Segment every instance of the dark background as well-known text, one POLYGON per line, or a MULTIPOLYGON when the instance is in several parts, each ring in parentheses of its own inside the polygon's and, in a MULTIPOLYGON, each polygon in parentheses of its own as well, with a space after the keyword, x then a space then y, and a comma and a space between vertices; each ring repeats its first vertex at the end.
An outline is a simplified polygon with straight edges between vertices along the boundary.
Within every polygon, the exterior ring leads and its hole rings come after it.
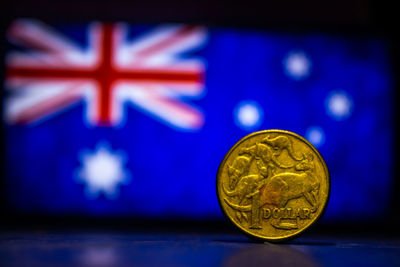
MULTIPOLYGON (((343 36, 374 36, 387 40, 390 48, 391 60, 395 74, 394 101, 398 99, 400 45, 399 40, 399 32, 395 25, 398 20, 395 4, 386 4, 379 1, 257 1, 201 1, 197 0, 184 2, 176 1, 124 1, 120 0, 108 1, 86 1, 70 0, 53 1, 49 0, 39 1, 16 0, 6 2, 0 10, 1 26, 1 59, 5 52, 5 30, 9 22, 18 17, 36 18, 49 22, 85 22, 93 20, 137 22, 141 23, 176 22, 203 24, 210 26, 261 29, 272 31, 295 33, 319 32, 343 36)), ((76 228, 123 229, 148 229, 152 230, 175 229, 185 229, 199 231, 219 231, 227 229, 229 223, 218 221, 186 221, 182 220, 166 221, 132 218, 101 219, 97 218, 65 217, 50 217, 39 214, 31 215, 16 214, 1 201, 2 228, 7 229, 72 229, 76 228)), ((391 236, 400 234, 397 226, 400 222, 399 206, 400 202, 400 183, 397 178, 398 170, 393 166, 394 180, 391 205, 386 216, 356 224, 318 224, 312 231, 316 233, 352 234, 374 236, 391 236)), ((396 111, 393 122, 397 127, 398 108, 394 102, 396 111)), ((2 60, 0 74, 4 76, 4 64, 2 60)), ((399 148, 398 141, 394 139, 395 151, 399 148)), ((398 162, 398 156, 394 154, 394 162, 398 162)), ((5 151, 3 142, 0 152, 5 151)), ((1 142, 5 140, 1 137, 1 142)))

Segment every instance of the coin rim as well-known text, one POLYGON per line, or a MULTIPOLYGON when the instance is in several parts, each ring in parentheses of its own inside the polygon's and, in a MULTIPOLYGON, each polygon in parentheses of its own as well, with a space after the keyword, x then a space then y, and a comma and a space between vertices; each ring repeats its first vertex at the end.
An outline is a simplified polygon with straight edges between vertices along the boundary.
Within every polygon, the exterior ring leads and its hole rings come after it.
POLYGON ((305 232, 306 230, 310 228, 322 217, 325 212, 328 205, 329 199, 330 201, 331 182, 330 172, 326 163, 322 156, 317 149, 310 142, 300 135, 290 131, 277 129, 270 129, 268 130, 263 130, 254 132, 243 137, 233 145, 225 155, 218 168, 216 179, 216 189, 217 199, 221 210, 225 218, 232 224, 243 232, 248 236, 259 241, 266 241, 275 242, 286 241, 294 238, 305 232), (251 137, 261 134, 265 134, 266 133, 283 133, 294 136, 307 145, 316 153, 322 163, 327 179, 327 185, 328 189, 326 202, 325 202, 321 211, 314 219, 310 224, 297 232, 293 234, 282 237, 266 237, 250 232, 240 225, 235 223, 229 216, 225 210, 219 195, 218 184, 219 178, 221 175, 223 167, 231 154, 239 145, 251 137))

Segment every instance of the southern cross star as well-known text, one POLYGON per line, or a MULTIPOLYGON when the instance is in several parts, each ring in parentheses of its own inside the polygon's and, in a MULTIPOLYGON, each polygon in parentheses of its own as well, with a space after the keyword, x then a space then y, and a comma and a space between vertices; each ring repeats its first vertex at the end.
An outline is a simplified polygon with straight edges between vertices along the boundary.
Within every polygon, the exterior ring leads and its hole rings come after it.
POLYGON ((115 199, 119 194, 119 185, 128 183, 130 179, 129 171, 124 168, 124 164, 126 163, 126 158, 123 152, 119 151, 112 151, 106 143, 99 143, 94 151, 85 150, 81 153, 80 158, 82 165, 77 174, 78 181, 86 184, 85 193, 90 198, 97 198, 100 194, 104 194, 108 199, 115 199))

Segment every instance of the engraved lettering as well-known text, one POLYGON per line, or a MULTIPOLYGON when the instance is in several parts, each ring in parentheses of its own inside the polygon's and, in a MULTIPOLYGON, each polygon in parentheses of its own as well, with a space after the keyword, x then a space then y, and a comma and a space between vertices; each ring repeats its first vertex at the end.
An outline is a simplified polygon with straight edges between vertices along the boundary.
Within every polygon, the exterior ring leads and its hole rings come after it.
POLYGON ((271 214, 271 210, 266 208, 264 208, 263 211, 263 218, 266 219, 270 218, 271 214))
POLYGON ((292 208, 287 208, 287 216, 288 214, 287 218, 291 218, 292 216, 292 208))
POLYGON ((272 217, 276 219, 281 217, 279 216, 280 214, 280 210, 278 208, 274 208, 272 212, 272 217))
POLYGON ((310 209, 306 208, 303 208, 303 212, 305 220, 306 218, 309 219, 310 217, 310 209))
POLYGON ((224 205, 229 207, 228 216, 237 224, 249 229, 259 230, 268 224, 277 229, 288 230, 297 229, 305 224, 299 222, 310 219, 319 209, 321 195, 319 194, 321 178, 314 164, 314 152, 310 152, 292 141, 295 140, 283 134, 277 135, 273 133, 256 139, 252 142, 247 142, 239 146, 223 166, 222 173, 223 179, 219 184, 224 205))
POLYGON ((281 209, 275 208, 274 209, 264 208, 262 210, 262 218, 265 219, 271 219, 269 218, 278 219, 296 219, 298 218, 303 220, 306 219, 310 219, 311 217, 311 213, 313 213, 313 211, 308 208, 294 208, 288 207, 290 208, 279 208, 281 209))
POLYGON ((258 192, 256 192, 256 193, 252 195, 252 201, 251 220, 251 224, 249 228, 254 229, 260 229, 262 228, 260 222, 260 200, 259 202, 260 197, 260 193, 258 192))

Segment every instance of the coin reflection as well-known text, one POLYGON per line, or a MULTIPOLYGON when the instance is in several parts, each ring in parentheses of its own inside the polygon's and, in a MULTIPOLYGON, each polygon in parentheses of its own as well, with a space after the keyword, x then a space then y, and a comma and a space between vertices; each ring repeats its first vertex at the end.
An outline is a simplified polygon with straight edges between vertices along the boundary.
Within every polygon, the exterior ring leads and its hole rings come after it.
POLYGON ((111 247, 90 247, 86 249, 85 249, 79 260, 82 265, 87 266, 114 266, 118 265, 118 258, 115 250, 111 247))
POLYGON ((235 252, 227 257, 223 262, 222 266, 227 267, 239 267, 246 266, 244 267, 259 266, 319 266, 315 260, 309 255, 307 253, 295 248, 285 245, 263 244, 246 247, 235 252))

